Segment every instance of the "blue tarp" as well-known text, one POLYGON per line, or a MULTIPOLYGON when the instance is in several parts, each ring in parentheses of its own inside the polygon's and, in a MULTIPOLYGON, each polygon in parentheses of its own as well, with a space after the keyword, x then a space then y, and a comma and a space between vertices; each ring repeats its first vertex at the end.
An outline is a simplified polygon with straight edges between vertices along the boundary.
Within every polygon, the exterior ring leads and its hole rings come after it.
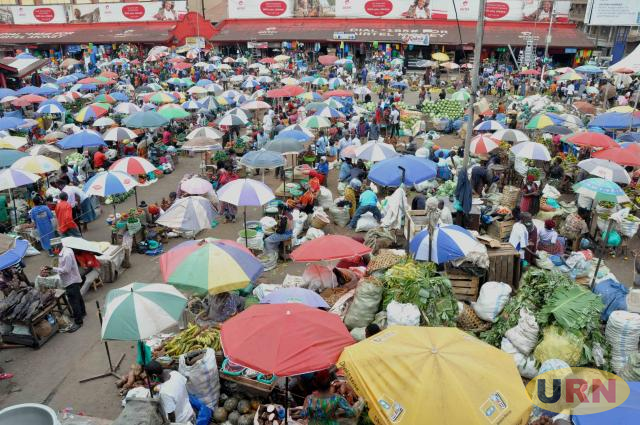
POLYGON ((0 255, 0 270, 3 270, 7 268, 15 265, 21 261, 25 254, 27 250, 29 245, 27 241, 23 240, 16 240, 15 246, 11 249, 0 255))
POLYGON ((635 114, 629 113, 608 112, 597 116, 589 123, 589 127, 593 127, 598 126, 607 129, 626 129, 630 127, 634 128, 636 127, 640 127, 640 117, 633 115, 635 114))

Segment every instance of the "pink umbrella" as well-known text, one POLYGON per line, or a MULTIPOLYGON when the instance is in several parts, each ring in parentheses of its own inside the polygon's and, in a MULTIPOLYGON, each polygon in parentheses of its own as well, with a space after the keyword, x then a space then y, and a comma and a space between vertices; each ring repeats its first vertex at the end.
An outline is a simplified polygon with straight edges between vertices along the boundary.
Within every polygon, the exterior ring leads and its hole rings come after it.
POLYGON ((341 150, 340 154, 341 158, 350 158, 352 159, 356 157, 356 151, 357 147, 352 145, 345 148, 341 150))
POLYGON ((150 172, 155 172, 156 168, 154 165, 147 160, 143 158, 135 156, 121 158, 116 161, 109 167, 109 171, 121 171, 131 175, 137 175, 146 174, 150 172))
POLYGON ((191 178, 181 183, 180 189, 185 192, 194 195, 200 195, 208 193, 214 191, 211 183, 199 177, 191 177, 191 178))

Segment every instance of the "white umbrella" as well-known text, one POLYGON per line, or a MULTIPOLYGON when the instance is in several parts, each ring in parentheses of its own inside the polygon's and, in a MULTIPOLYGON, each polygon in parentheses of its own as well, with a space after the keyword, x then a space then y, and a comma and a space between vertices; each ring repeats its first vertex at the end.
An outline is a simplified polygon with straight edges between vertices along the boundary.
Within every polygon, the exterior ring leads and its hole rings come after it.
POLYGON ((139 136, 133 131, 127 128, 123 127, 116 127, 110 129, 105 132, 103 138, 107 141, 114 141, 133 140, 139 136))
POLYGON ((115 124, 115 121, 109 117, 102 117, 94 121, 93 126, 98 127, 105 127, 110 126, 115 124))
POLYGON ((378 162, 386 159, 395 157, 399 155, 395 150, 392 145, 375 141, 370 141, 365 144, 359 147, 355 150, 355 154, 357 158, 362 160, 374 162, 378 162))
POLYGON ((591 175, 614 181, 615 183, 630 184, 631 178, 626 170, 621 166, 613 162, 607 160, 595 158, 591 158, 579 162, 578 166, 591 174, 591 175))
POLYGON ((213 139, 220 139, 223 137, 223 133, 211 127, 202 127, 192 130, 186 137, 186 139, 189 140, 196 138, 201 138, 201 137, 213 139))
POLYGON ((511 147, 511 150, 516 156, 534 160, 549 161, 551 160, 551 156, 546 147, 540 143, 530 142, 523 142, 511 147))
POLYGON ((200 196, 188 196, 190 197, 181 198, 175 201, 173 205, 163 214, 157 219, 156 223, 169 228, 184 231, 193 231, 195 234, 204 229, 211 228, 211 222, 215 219, 216 214, 210 201, 200 196))
POLYGON ((519 130, 511 129, 502 129, 497 131, 493 133, 492 137, 501 141, 511 142, 511 143, 515 144, 523 142, 530 141, 529 137, 523 132, 519 130))

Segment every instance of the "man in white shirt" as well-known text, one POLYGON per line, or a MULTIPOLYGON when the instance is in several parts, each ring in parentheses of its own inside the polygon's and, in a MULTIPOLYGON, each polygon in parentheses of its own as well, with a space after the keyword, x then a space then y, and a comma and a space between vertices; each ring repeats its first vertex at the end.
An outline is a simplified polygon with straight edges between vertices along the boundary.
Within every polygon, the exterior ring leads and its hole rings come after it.
POLYGON ((575 85, 572 83, 570 83, 567 87, 567 103, 570 104, 572 103, 573 97, 575 93, 575 85))
POLYGON ((391 127, 391 131, 390 135, 391 139, 395 139, 394 138, 399 136, 399 123, 400 113, 395 105, 393 105, 389 116, 391 127))
POLYGON ((161 383, 156 388, 159 394, 161 404, 170 422, 193 424, 195 417, 194 411, 189 401, 189 397, 186 386, 187 380, 183 375, 176 371, 164 371, 161 365, 157 361, 152 361, 145 366, 146 373, 152 381, 161 383))
POLYGON ((59 275, 62 287, 65 289, 66 295, 73 313, 74 323, 66 332, 74 332, 80 328, 83 323, 83 319, 86 315, 85 304, 81 293, 82 281, 75 255, 72 249, 68 247, 62 247, 62 238, 53 238, 51 241, 52 250, 54 254, 59 256, 57 267, 51 267, 52 270, 59 275))

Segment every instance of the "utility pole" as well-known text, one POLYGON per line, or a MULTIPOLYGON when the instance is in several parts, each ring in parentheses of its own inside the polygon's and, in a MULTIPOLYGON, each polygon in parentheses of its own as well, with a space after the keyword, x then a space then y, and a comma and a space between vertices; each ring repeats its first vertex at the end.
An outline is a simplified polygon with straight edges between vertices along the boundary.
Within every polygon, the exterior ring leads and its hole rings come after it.
POLYGON ((552 27, 553 19, 555 15, 555 10, 552 8, 549 19, 548 31, 545 42, 545 47, 543 59, 542 71, 540 77, 540 81, 543 82, 544 78, 545 69, 547 66, 547 62, 549 46, 551 42, 552 38, 552 27))
POLYGON ((477 94, 479 83, 479 77, 480 59, 482 51, 482 43, 484 32, 484 16, 486 0, 480 0, 476 31, 474 50, 474 57, 472 73, 472 85, 466 135, 464 145, 463 169, 467 169, 469 161, 469 147, 474 125, 474 106, 477 100, 477 94))

